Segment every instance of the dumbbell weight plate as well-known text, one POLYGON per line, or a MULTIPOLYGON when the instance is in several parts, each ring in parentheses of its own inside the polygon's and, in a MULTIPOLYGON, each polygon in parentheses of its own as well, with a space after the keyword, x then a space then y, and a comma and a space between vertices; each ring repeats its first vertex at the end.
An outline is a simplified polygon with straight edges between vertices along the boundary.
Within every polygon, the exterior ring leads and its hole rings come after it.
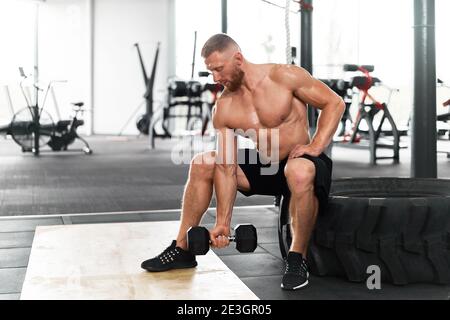
POLYGON ((256 229, 253 225, 249 224, 241 224, 236 226, 235 230, 235 234, 236 248, 239 252, 252 252, 256 250, 257 244, 257 233, 256 229))
POLYGON ((187 234, 188 250, 195 255, 205 255, 209 250, 210 245, 209 240, 210 240, 208 231, 206 228, 198 226, 189 228, 187 234))

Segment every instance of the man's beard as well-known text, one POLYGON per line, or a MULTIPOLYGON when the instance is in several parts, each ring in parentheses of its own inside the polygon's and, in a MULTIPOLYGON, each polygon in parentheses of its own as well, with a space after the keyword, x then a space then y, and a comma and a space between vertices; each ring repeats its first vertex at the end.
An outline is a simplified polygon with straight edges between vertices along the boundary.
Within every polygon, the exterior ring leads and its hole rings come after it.
POLYGON ((241 69, 237 68, 236 67, 235 71, 231 77, 231 79, 229 82, 229 86, 227 86, 227 89, 231 91, 235 91, 241 86, 244 75, 245 74, 241 69))

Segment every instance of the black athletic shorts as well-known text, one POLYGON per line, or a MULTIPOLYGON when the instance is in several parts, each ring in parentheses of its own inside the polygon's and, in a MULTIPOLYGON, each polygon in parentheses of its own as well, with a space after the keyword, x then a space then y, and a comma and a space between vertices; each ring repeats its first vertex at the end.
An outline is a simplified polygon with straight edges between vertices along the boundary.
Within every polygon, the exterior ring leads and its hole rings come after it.
MULTIPOLYGON (((261 174, 261 168, 267 168, 271 165, 261 163, 258 151, 255 149, 238 149, 238 163, 249 182, 251 190, 249 192, 238 190, 246 196, 257 195, 271 195, 275 196, 280 195, 288 196, 290 193, 284 171, 288 158, 279 162, 278 171, 274 174, 269 175, 261 174)), ((314 190, 319 202, 319 213, 326 207, 330 190, 332 178, 332 160, 326 154, 322 153, 317 157, 313 157, 309 155, 304 155, 300 157, 307 159, 313 162, 315 166, 316 172, 314 183, 314 190)))

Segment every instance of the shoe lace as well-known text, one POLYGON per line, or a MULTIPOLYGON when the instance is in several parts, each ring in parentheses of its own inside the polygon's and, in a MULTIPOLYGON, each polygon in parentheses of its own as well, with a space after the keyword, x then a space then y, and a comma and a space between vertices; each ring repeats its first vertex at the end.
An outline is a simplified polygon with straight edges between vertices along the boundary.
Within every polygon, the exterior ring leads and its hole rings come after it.
POLYGON ((172 261, 174 260, 174 257, 180 253, 178 248, 176 247, 169 246, 169 247, 165 249, 162 253, 156 257, 163 261, 169 262, 169 260, 172 261))
POLYGON ((307 266, 305 262, 303 260, 300 264, 298 263, 293 262, 289 263, 288 259, 285 260, 286 266, 286 273, 292 273, 301 275, 306 277, 307 273, 307 266))

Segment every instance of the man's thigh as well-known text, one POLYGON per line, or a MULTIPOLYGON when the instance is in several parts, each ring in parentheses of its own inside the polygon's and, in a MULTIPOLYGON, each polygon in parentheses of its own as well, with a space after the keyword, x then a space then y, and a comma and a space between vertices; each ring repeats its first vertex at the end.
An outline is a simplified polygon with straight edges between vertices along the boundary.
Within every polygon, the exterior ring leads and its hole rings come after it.
POLYGON ((332 179, 332 162, 330 158, 323 153, 317 157, 313 157, 308 155, 304 155, 298 159, 300 159, 303 161, 309 161, 315 166, 314 185, 314 193, 318 200, 319 204, 320 212, 326 208, 328 201, 328 197, 330 192, 332 179))
POLYGON ((256 150, 252 149, 240 149, 238 153, 238 161, 239 165, 238 176, 243 174, 242 184, 247 188, 238 188, 240 192, 247 196, 256 194, 261 195, 277 195, 282 194, 288 190, 286 180, 284 174, 284 169, 285 161, 275 164, 262 164, 256 150))

